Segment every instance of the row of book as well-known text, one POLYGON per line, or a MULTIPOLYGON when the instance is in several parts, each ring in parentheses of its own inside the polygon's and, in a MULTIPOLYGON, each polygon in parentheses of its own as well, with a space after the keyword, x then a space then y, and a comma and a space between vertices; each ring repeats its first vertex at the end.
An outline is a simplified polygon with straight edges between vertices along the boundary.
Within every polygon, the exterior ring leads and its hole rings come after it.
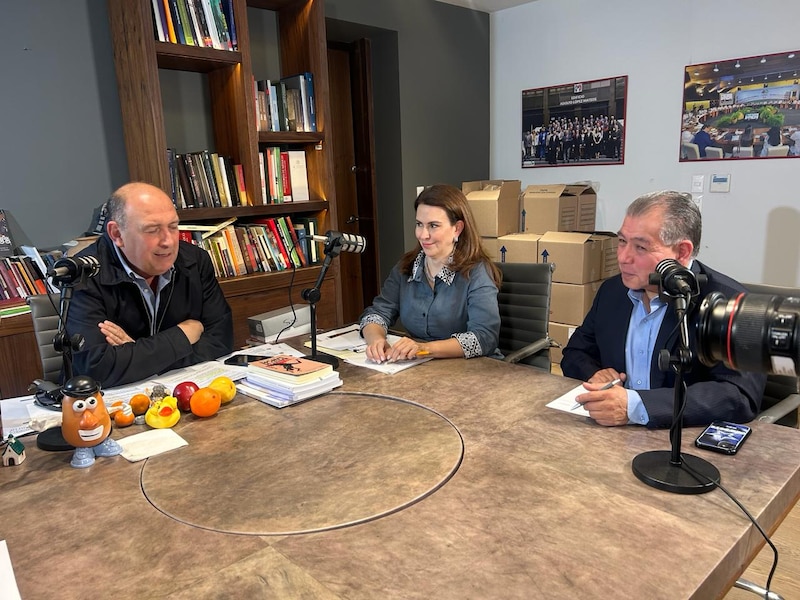
POLYGON ((276 82, 269 80, 253 80, 256 106, 256 126, 258 131, 273 132, 287 131, 302 132, 316 132, 317 128, 313 76, 309 71, 299 74, 283 78, 276 82))
POLYGON ((0 258, 0 301, 11 300, 23 300, 29 296, 48 293, 48 287, 46 279, 39 266, 31 257, 20 255, 0 258))
POLYGON ((224 157, 206 150, 180 154, 173 148, 167 148, 167 155, 172 199, 176 208, 202 208, 246 206, 251 204, 246 189, 242 165, 233 164, 231 157, 224 157))
POLYGON ((248 223, 234 225, 235 217, 213 225, 180 224, 180 238, 203 248, 210 254, 217 278, 232 277, 254 273, 277 271, 308 266, 319 262, 320 254, 311 236, 318 234, 317 221, 314 217, 293 217, 287 216, 253 219, 248 223))
POLYGON ((264 204, 272 204, 309 201, 310 199, 305 151, 301 150, 285 150, 273 145, 258 153, 262 190, 262 199, 264 204))
POLYGON ((238 50, 232 0, 151 0, 152 4, 155 34, 158 41, 225 50, 238 50))
POLYGON ((278 355, 249 363, 247 376, 244 380, 237 383, 237 391, 279 408, 328 393, 343 383, 338 374, 331 365, 307 358, 288 355, 278 355))

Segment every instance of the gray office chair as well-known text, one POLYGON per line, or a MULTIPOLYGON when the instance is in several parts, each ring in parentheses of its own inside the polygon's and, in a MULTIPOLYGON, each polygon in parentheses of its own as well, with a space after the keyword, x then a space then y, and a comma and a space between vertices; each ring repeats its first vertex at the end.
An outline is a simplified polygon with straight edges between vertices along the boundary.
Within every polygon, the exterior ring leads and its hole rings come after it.
POLYGON ((692 160, 700 160, 699 148, 697 144, 692 143, 688 142, 684 142, 682 145, 682 155, 685 159, 692 160))
POLYGON ((504 276, 498 296, 501 322, 499 349, 505 356, 505 362, 524 364, 547 372, 551 371, 550 348, 556 344, 549 336, 549 322, 553 264, 496 263, 504 276))
POLYGON ((59 318, 58 310, 60 299, 60 294, 27 296, 26 302, 30 307, 34 331, 39 350, 43 373, 43 379, 55 383, 59 382, 62 366, 62 355, 54 350, 53 339, 58 332, 59 318))

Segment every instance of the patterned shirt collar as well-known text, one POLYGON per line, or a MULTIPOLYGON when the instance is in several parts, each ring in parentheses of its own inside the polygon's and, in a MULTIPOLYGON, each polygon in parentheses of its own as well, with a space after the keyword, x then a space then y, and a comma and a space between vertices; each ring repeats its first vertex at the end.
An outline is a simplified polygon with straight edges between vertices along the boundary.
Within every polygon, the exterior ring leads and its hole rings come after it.
MULTIPOLYGON (((425 256, 424 251, 421 250, 415 260, 412 268, 412 272, 408 279, 409 282, 413 280, 421 281, 425 278, 424 267, 424 262, 425 256)), ((456 273, 445 264, 436 276, 438 278, 448 285, 452 285, 455 277, 456 273)), ((448 263, 452 263, 452 255, 448 259, 448 263)))

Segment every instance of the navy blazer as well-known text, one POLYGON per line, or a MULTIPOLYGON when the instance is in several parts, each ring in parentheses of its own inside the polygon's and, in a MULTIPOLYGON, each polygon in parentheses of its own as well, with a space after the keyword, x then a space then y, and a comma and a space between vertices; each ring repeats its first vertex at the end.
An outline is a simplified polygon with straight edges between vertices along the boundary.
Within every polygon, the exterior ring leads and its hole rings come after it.
MULTIPOLYGON (((719 363, 711 368, 702 364, 697 357, 698 308, 702 298, 712 291, 718 291, 730 298, 745 290, 738 282, 707 267, 695 259, 692 265, 692 271, 706 276, 707 281, 701 284, 699 297, 694 299, 688 310, 692 364, 683 377, 687 386, 686 405, 683 422, 687 426, 704 425, 716 419, 743 422, 751 421, 759 412, 766 379, 766 374, 736 372, 719 363)), ((621 373, 626 373, 625 346, 633 305, 627 295, 628 291, 618 274, 604 282, 599 289, 592 306, 582 325, 575 330, 563 352, 561 367, 563 375, 586 381, 601 369, 612 368, 621 373)), ((658 334, 651 363, 651 390, 638 390, 650 419, 647 426, 653 428, 670 426, 673 418, 675 372, 672 368, 663 373, 658 367, 658 357, 660 349, 668 349, 672 355, 678 347, 680 330, 676 313, 673 307, 669 306, 658 334)))

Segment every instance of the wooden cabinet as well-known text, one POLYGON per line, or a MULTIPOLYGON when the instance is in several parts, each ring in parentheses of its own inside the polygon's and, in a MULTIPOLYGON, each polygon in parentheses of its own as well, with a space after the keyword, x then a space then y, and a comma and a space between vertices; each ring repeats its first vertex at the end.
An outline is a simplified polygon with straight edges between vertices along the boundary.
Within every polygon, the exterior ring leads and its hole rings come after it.
MULTIPOLYGON (((179 210, 183 222, 217 221, 233 216, 243 222, 252 217, 291 215, 315 216, 321 230, 338 229, 333 176, 333 155, 326 134, 330 115, 324 8, 323 0, 233 0, 238 50, 228 51, 158 41, 154 32, 151 0, 108 0, 109 17, 130 176, 131 180, 145 181, 170 191, 170 178, 166 154, 167 144, 159 69, 201 72, 207 81, 215 147, 209 150, 232 158, 235 163, 242 165, 248 196, 260 198, 261 182, 258 153, 268 146, 283 145, 305 150, 311 202, 224 208, 203 208, 179 210), (313 73, 317 133, 257 132, 247 7, 273 11, 277 16, 282 77, 307 71, 313 73)), ((289 293, 295 304, 303 304, 300 293, 303 288, 312 286, 320 272, 320 265, 297 269, 294 280, 290 271, 261 273, 219 280, 234 313, 235 343, 242 346, 247 336, 246 317, 289 305, 289 293)), ((326 328, 342 325, 342 297, 338 261, 334 261, 322 287, 322 299, 318 306, 318 326, 326 328)), ((179 147, 178 152, 198 150, 179 147)))
POLYGON ((0 397, 7 398, 26 395, 28 387, 34 380, 42 377, 42 367, 30 313, 0 319, 0 397))

